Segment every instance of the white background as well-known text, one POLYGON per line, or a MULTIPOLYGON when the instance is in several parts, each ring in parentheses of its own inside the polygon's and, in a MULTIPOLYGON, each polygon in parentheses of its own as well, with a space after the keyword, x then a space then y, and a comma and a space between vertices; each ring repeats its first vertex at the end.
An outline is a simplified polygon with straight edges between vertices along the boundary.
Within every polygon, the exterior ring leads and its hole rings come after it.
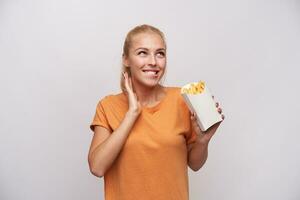
POLYGON ((270 200, 300 200, 300 158, 299 106, 300 28, 300 1, 278 0, 178 1, 151 1, 51 0, 0 0, 0 167, 0 200, 64 200, 103 199, 103 179, 95 178, 88 170, 87 155, 92 135, 89 125, 93 117, 98 100, 106 95, 119 92, 119 82, 122 47, 126 33, 135 26, 144 23, 153 25, 161 29, 166 35, 168 47, 168 68, 165 85, 179 86, 192 81, 205 80, 224 110, 226 118, 211 142, 209 148, 209 157, 204 167, 198 172, 189 171, 190 183, 190 195, 192 200, 270 200))

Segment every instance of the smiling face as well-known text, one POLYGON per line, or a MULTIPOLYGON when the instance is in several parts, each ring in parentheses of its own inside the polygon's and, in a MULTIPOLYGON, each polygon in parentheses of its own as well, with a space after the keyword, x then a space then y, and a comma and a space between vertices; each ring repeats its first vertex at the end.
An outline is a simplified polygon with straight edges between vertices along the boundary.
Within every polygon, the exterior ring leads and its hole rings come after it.
POLYGON ((129 49, 128 55, 123 57, 123 64, 128 67, 129 67, 133 83, 136 86, 150 87, 154 87, 158 85, 160 80, 163 76, 165 71, 166 65, 166 49, 165 44, 161 37, 155 33, 139 33, 133 37, 132 42, 129 49))

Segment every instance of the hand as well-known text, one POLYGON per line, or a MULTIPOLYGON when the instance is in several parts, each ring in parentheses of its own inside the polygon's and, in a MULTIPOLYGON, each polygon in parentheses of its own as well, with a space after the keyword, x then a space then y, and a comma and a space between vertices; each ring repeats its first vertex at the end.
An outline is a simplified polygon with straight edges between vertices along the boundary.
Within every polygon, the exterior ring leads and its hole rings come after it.
POLYGON ((125 85, 126 90, 129 104, 129 107, 128 112, 130 112, 130 113, 138 116, 140 114, 141 110, 141 105, 137 98, 136 92, 135 94, 133 91, 132 82, 131 77, 129 77, 127 72, 124 72, 123 74, 125 85))
MULTIPOLYGON (((217 109, 221 116, 223 120, 222 121, 215 124, 207 130, 205 132, 201 131, 201 130, 197 122, 196 113, 191 113, 191 115, 192 125, 194 130, 197 134, 198 136, 198 140, 200 143, 207 144, 215 133, 221 123, 225 118, 226 117, 222 114, 222 110, 219 103, 217 101, 216 104, 217 109)), ((215 97, 213 96, 212 96, 213 98, 215 97)))

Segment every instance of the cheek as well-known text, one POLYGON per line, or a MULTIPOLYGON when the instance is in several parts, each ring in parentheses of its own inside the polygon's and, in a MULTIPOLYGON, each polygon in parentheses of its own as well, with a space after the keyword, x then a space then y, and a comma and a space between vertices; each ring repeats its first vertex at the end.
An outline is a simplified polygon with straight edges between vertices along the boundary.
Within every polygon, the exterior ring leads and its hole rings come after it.
POLYGON ((165 68, 166 66, 166 59, 162 59, 158 61, 160 67, 165 68))
POLYGON ((141 76, 139 75, 143 72, 141 72, 141 68, 144 66, 144 62, 141 60, 139 60, 135 59, 137 60, 132 60, 131 64, 130 62, 130 67, 132 75, 135 76, 141 76))
POLYGON ((138 69, 139 68, 145 64, 145 61, 142 59, 132 59, 130 65, 131 66, 138 69))

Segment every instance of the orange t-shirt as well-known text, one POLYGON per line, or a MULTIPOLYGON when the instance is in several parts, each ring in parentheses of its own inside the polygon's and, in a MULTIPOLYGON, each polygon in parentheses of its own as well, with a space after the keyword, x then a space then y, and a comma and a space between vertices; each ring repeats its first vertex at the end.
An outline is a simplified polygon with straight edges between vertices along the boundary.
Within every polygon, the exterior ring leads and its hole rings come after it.
MULTIPOLYGON (((189 200, 188 172, 187 157, 187 144, 194 142, 196 138, 196 134, 192 129, 189 110, 180 93, 180 88, 176 87, 166 87, 167 94, 158 104, 153 107, 144 107, 139 117, 135 123, 119 155, 113 164, 104 175, 105 189, 105 200, 189 200)), ((123 119, 128 109, 128 103, 127 96, 123 93, 107 96, 98 103, 94 119, 90 127, 93 131, 94 126, 98 125, 106 128, 112 133, 119 125, 123 119)))

